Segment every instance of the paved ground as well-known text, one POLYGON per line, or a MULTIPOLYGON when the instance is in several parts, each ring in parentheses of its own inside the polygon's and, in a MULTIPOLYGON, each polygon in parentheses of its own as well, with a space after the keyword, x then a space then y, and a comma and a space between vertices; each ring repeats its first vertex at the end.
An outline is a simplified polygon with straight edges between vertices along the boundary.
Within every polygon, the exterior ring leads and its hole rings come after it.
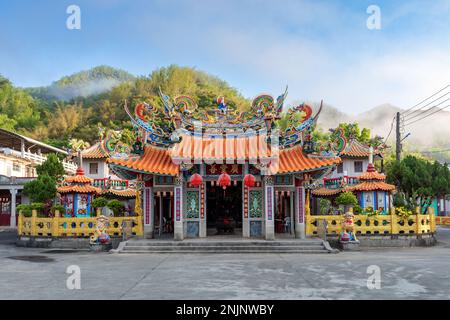
POLYGON ((450 228, 440 228, 438 233, 439 245, 431 248, 403 248, 373 249, 360 252, 346 252, 338 254, 305 255, 285 254, 165 254, 129 255, 95 254, 87 252, 51 253, 41 249, 15 248, 12 244, 13 234, 7 231, 0 232, 0 299, 227 299, 413 299, 450 299, 450 228), (66 286, 66 268, 71 265, 79 265, 81 272, 81 290, 69 290, 66 286), (381 271, 381 289, 367 289, 368 274, 366 269, 371 265, 378 265, 381 271), (17 256, 40 256, 38 261, 17 260, 17 256))

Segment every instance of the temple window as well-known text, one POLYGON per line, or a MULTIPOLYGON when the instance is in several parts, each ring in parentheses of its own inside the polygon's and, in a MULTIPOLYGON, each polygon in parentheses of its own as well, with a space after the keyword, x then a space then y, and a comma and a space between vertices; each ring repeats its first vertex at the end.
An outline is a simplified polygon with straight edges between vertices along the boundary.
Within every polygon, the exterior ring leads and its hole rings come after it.
POLYGON ((89 163, 89 174, 98 174, 98 163, 89 163))
POLYGON ((343 173, 343 163, 340 163, 337 167, 337 173, 343 173))
POLYGON ((20 171, 20 166, 19 162, 13 162, 13 171, 20 171))
POLYGON ((354 172, 363 172, 363 162, 361 161, 354 161, 354 172))

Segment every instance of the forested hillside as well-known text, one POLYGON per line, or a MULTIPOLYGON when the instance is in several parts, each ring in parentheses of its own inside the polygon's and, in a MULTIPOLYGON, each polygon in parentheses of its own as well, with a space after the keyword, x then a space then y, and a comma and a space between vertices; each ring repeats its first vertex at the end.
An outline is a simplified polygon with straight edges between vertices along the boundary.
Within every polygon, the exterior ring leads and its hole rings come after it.
POLYGON ((191 96, 196 100, 200 108, 207 108, 212 106, 219 95, 226 96, 228 105, 233 105, 240 109, 245 109, 250 106, 250 102, 224 81, 193 68, 173 66, 157 69, 147 76, 135 77, 123 71, 103 66, 62 78, 48 87, 32 88, 23 89, 15 87, 4 77, 0 77, 0 127, 16 131, 36 139, 61 147, 66 146, 71 138, 82 139, 91 143, 97 139, 98 126, 115 129, 127 128, 131 125, 123 107, 125 99, 132 106, 139 102, 145 101, 161 107, 161 102, 158 96, 159 86, 166 93, 173 97, 177 95, 184 94, 191 96), (118 82, 102 93, 92 94, 87 88, 106 83, 108 81, 118 82), (54 92, 63 92, 64 96, 58 96, 54 92), (78 93, 67 99, 69 93, 78 93))

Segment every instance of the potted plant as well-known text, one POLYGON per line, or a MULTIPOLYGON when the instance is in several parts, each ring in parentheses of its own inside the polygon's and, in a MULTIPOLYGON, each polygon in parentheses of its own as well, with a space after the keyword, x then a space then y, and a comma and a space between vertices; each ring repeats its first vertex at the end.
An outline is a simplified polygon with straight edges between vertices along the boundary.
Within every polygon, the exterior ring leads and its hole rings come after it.
POLYGON ((331 207, 331 201, 327 199, 321 198, 319 199, 320 213, 322 215, 327 215, 331 207))
POLYGON ((356 196, 351 192, 346 191, 348 192, 343 192, 336 198, 335 203, 340 206, 342 206, 344 211, 346 212, 348 211, 358 204, 356 196))
POLYGON ((112 199, 114 200, 109 201, 107 205, 108 208, 113 211, 115 217, 122 216, 124 216, 125 206, 122 202, 116 199, 112 199))
POLYGON ((102 197, 98 197, 94 199, 91 204, 92 208, 96 211, 100 210, 107 206, 108 202, 108 200, 106 198, 102 197))

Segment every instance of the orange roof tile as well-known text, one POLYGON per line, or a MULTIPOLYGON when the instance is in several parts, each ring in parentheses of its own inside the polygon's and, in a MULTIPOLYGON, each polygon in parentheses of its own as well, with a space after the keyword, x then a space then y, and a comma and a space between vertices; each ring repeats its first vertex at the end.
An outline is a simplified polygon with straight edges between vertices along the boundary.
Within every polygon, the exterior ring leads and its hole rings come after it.
POLYGON ((173 175, 177 175, 179 171, 179 166, 174 164, 169 154, 169 150, 159 148, 150 146, 146 146, 144 152, 144 153, 141 157, 137 157, 125 159, 108 159, 108 164, 109 163, 136 170, 146 172, 158 174, 173 175))
POLYGON ((76 175, 74 176, 67 176, 65 177, 65 181, 69 183, 92 183, 93 181, 93 179, 83 175, 76 175))
POLYGON ((394 185, 388 184, 382 181, 365 181, 363 182, 358 184, 354 186, 348 187, 349 191, 376 191, 378 190, 383 191, 391 191, 395 190, 396 187, 394 185))
POLYGON ((136 196, 136 189, 129 188, 127 189, 119 190, 113 189, 103 190, 102 194, 109 194, 121 197, 131 198, 135 198, 136 196))
POLYGON ((372 163, 369 163, 367 168, 366 172, 357 177, 358 180, 365 181, 377 180, 384 181, 386 177, 384 174, 380 173, 379 174, 372 163))
POLYGON ((86 149, 82 151, 81 152, 82 157, 86 159, 98 159, 107 158, 109 157, 109 153, 104 150, 100 142, 97 142, 97 143, 86 149))
POLYGON ((333 158, 311 157, 303 153, 301 146, 296 146, 286 149, 282 149, 279 153, 278 159, 276 158, 271 162, 270 169, 271 173, 276 174, 289 173, 294 172, 307 171, 329 166, 340 163, 341 161, 340 157, 333 158))
POLYGON ((71 185, 69 186, 65 186, 59 187, 57 188, 57 192, 62 193, 94 193, 99 194, 101 193, 101 189, 88 185, 71 185))
POLYGON ((221 137, 216 138, 208 137, 196 137, 188 135, 183 135, 180 142, 172 147, 170 150, 170 154, 173 160, 176 161, 200 159, 207 160, 240 160, 270 158, 270 148, 265 140, 267 136, 263 135, 244 137, 231 137, 227 136, 226 139, 221 137))
MULTIPOLYGON (((365 145, 364 145, 355 139, 351 139, 348 143, 344 150, 341 152, 340 156, 346 157, 350 157, 365 158, 370 156, 370 147, 365 145)), ((381 152, 374 150, 374 155, 381 155, 381 152)))
POLYGON ((312 190, 312 194, 316 196, 331 196, 339 194, 342 190, 341 188, 327 189, 329 188, 322 187, 317 189, 312 190))

